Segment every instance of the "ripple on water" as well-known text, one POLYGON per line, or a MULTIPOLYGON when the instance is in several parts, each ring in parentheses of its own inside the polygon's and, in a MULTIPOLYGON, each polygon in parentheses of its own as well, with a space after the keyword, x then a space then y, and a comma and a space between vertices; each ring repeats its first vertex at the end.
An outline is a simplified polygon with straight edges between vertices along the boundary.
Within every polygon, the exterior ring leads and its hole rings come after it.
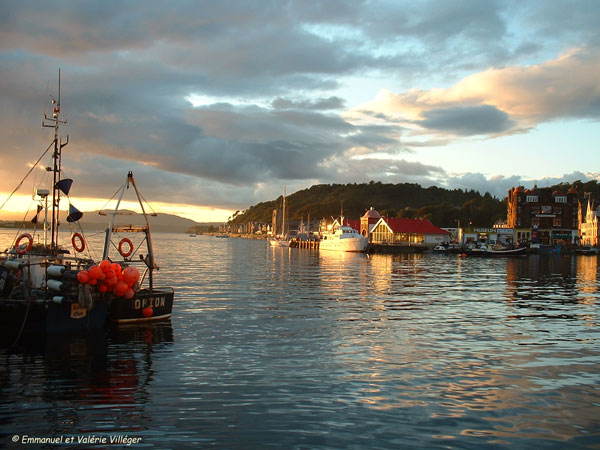
POLYGON ((32 435, 120 433, 143 436, 145 446, 160 448, 198 447, 251 448, 272 445, 287 448, 453 448, 507 447, 586 448, 600 442, 598 322, 598 259, 536 257, 486 260, 432 255, 350 255, 270 248, 264 241, 158 234, 153 241, 160 259, 157 283, 176 287, 176 302, 172 322, 122 330, 109 329, 95 337, 30 342, 16 350, 2 349, 0 370, 2 437, 28 433, 32 435))

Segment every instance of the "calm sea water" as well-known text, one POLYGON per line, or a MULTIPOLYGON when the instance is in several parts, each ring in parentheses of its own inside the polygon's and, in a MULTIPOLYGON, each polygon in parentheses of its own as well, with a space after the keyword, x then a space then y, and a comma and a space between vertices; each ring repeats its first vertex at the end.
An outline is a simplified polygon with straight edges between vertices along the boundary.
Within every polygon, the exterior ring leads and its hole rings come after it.
MULTIPOLYGON (((158 448, 473 448, 600 448, 600 288, 597 257, 534 257, 503 259, 477 259, 432 255, 354 255, 271 248, 263 241, 156 233, 154 238, 160 266, 158 282, 176 288, 176 303, 171 323, 107 330, 94 336, 29 340, 12 349, 0 348, 0 447, 36 448, 40 445, 22 443, 23 437, 75 439, 127 436, 141 439, 131 447, 158 448)), ((13 233, 1 231, 0 247, 8 246, 13 233)), ((70 446, 46 444, 44 448, 65 448, 70 446)))

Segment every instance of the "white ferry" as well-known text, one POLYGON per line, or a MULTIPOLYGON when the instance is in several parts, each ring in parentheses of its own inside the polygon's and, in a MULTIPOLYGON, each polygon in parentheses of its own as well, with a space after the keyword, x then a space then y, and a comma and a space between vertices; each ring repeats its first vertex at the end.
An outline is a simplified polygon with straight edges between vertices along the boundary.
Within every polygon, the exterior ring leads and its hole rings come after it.
POLYGON ((367 238, 363 236, 356 230, 348 226, 341 226, 334 231, 323 235, 319 245, 319 250, 327 250, 353 252, 365 252, 367 245, 367 238))

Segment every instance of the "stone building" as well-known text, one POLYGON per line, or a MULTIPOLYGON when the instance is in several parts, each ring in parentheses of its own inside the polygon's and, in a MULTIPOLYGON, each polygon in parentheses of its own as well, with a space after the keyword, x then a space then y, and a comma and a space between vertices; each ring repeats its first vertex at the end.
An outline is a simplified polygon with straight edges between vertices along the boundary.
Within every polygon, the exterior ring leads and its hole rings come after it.
POLYGON ((531 242, 551 245, 562 242, 575 242, 578 232, 578 216, 579 204, 577 192, 573 187, 565 193, 558 191, 554 191, 550 188, 539 188, 535 186, 532 190, 519 187, 508 190, 507 221, 508 227, 527 233, 531 229, 531 242))
POLYGON ((579 227, 580 245, 599 247, 600 216, 600 205, 596 202, 588 195, 587 201, 584 199, 579 202, 579 227))
POLYGON ((360 228, 359 230, 362 235, 366 237, 370 240, 370 234, 373 228, 378 221, 381 217, 380 213, 372 207, 366 211, 364 215, 360 217, 360 228))

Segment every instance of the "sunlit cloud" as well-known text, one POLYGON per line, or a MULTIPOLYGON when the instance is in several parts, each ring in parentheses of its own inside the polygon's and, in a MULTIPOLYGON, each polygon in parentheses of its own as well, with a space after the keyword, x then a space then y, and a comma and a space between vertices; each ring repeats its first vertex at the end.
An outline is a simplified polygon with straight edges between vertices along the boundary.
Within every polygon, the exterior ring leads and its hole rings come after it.
POLYGON ((581 49, 574 49, 560 57, 536 65, 493 68, 468 76, 450 88, 424 90, 412 89, 404 93, 394 93, 383 88, 373 100, 347 113, 347 117, 356 119, 375 118, 385 121, 388 117, 396 121, 403 121, 408 126, 425 133, 455 136, 470 136, 483 135, 491 137, 526 130, 540 123, 560 119, 600 119, 600 79, 596 76, 600 71, 600 52, 581 49))

